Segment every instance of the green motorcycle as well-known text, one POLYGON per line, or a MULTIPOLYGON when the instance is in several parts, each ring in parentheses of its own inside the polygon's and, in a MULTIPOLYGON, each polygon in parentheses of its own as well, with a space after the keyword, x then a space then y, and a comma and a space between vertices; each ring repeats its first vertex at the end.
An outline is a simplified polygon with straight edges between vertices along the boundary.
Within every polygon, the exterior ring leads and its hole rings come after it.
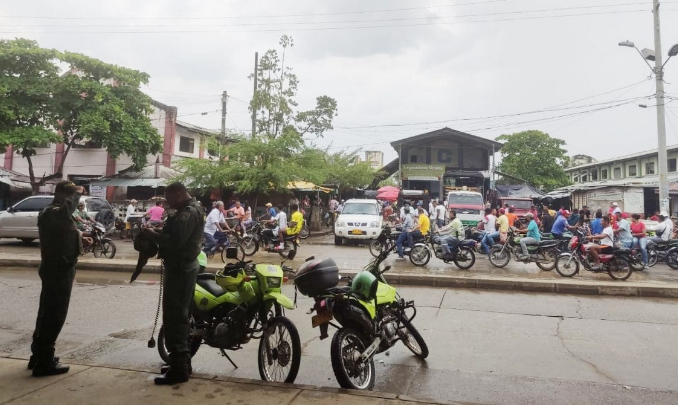
MULTIPOLYGON (((260 339, 258 354, 259 373, 262 380, 293 383, 299 370, 301 355, 301 347, 300 338, 296 327, 284 314, 284 309, 294 309, 294 302, 282 293, 281 288, 286 278, 283 272, 293 272, 292 268, 285 266, 284 262, 288 259, 293 259, 297 252, 291 251, 288 257, 280 266, 272 264, 253 264, 249 261, 239 260, 235 263, 230 263, 215 274, 203 273, 198 275, 190 316, 191 330, 189 337, 189 345, 191 357, 195 355, 202 344, 219 349, 222 355, 228 359, 236 369, 237 366, 225 352, 238 350, 252 339, 260 339)), ((158 338, 158 350, 162 359, 169 363, 169 355, 164 344, 164 327, 161 327, 158 338)), ((227 248, 227 259, 238 259, 238 248, 227 248)))
POLYGON ((311 312, 317 312, 312 318, 312 327, 319 327, 321 340, 327 338, 329 324, 338 329, 331 342, 331 360, 333 371, 341 388, 372 390, 375 383, 375 369, 374 356, 387 350, 401 340, 419 359, 425 359, 429 353, 427 344, 412 323, 416 315, 416 309, 412 301, 407 302, 398 295, 395 288, 387 284, 383 274, 389 270, 390 266, 383 267, 382 263, 388 256, 392 250, 384 250, 354 278, 344 277, 340 279, 348 281, 348 286, 337 287, 339 280, 338 269, 333 259, 319 260, 310 257, 298 270, 294 281, 299 292, 316 300, 311 312), (405 314, 412 308, 412 316, 405 314), (332 323, 332 319, 336 320, 339 324, 332 323))

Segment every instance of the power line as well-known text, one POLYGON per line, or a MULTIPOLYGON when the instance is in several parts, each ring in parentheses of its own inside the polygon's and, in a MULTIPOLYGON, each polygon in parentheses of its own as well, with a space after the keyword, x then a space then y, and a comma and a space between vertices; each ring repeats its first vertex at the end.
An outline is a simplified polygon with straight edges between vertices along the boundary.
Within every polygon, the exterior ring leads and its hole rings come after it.
POLYGON ((589 16, 623 14, 643 12, 648 12, 644 9, 637 10, 613 11, 605 12, 583 13, 569 14, 546 16, 536 16, 517 18, 478 20, 435 22, 430 22, 407 24, 399 24, 356 26, 320 27, 298 28, 277 28, 246 30, 164 30, 134 30, 100 31, 72 30, 63 31, 51 30, 35 30, 31 31, 23 30, 10 30, 0 31, 0 33, 9 34, 43 33, 58 34, 73 34, 77 33, 98 34, 143 34, 194 33, 246 33, 269 32, 321 31, 331 31, 353 29, 397 28, 418 27, 424 26, 447 25, 479 23, 490 23, 548 19, 589 16))

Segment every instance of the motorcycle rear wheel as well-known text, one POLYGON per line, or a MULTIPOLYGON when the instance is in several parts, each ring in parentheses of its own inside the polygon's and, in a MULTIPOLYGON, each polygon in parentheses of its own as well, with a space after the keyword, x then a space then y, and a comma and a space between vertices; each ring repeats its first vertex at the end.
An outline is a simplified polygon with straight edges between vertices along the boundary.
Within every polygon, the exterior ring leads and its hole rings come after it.
POLYGON ((301 345, 298 330, 291 320, 285 317, 275 317, 269 321, 267 330, 269 334, 268 341, 264 337, 260 340, 258 354, 258 366, 261 379, 265 381, 293 383, 298 373, 301 357, 301 345), (287 373, 283 372, 289 365, 287 373))
POLYGON ((618 258, 618 257, 610 260, 608 264, 608 273, 612 279, 617 280, 625 280, 629 278, 633 272, 633 270, 628 261, 624 258, 618 258))
POLYGON ((536 263, 539 268, 544 271, 549 271, 553 270, 556 266, 556 262, 558 258, 559 254, 559 250, 555 248, 546 250, 542 253, 546 259, 544 262, 538 261, 536 263))
POLYGON ((259 244, 257 240, 257 239, 252 236, 247 236, 249 237, 244 238, 242 242, 241 246, 246 257, 247 256, 251 256, 255 254, 258 250, 259 248, 259 244))
POLYGON ((649 248, 651 249, 647 249, 648 261, 648 267, 652 267, 657 264, 658 260, 658 254, 655 248, 649 248))
POLYGON ((369 390, 373 389, 375 382, 375 372, 374 357, 370 358, 365 365, 358 365, 360 362, 360 355, 367 347, 366 339, 356 330, 352 328, 342 328, 337 331, 333 337, 331 345, 331 361, 334 374, 340 387, 348 389, 369 390))
POLYGON ((423 338, 416 328, 412 324, 410 321, 405 318, 401 318, 400 320, 403 326, 398 332, 398 335, 405 346, 415 355, 422 360, 427 358, 429 354, 429 350, 427 345, 423 338))
POLYGON ((507 266, 511 258, 511 254, 509 249, 505 249, 501 246, 497 247, 491 247, 489 254, 489 261, 493 266, 501 268, 507 266))
POLYGON ((637 254, 633 255, 629 255, 629 257, 625 258, 628 264, 632 269, 636 271, 640 271, 644 269, 644 265, 642 262, 642 257, 639 251, 637 254))
POLYGON ((561 254, 557 259, 555 263, 555 268, 558 274, 564 277, 572 277, 579 272, 579 261, 575 258, 570 258, 574 255, 568 253, 566 254, 561 254))
MULTIPOLYGON (((164 325, 159 329, 157 344, 158 352, 161 358, 165 363, 170 364, 170 356, 168 351, 165 345, 165 334, 164 325)), ((192 357, 196 354, 200 347, 202 343, 202 337, 195 337, 189 334, 189 338, 188 340, 189 344, 190 356, 192 357)), ((191 315, 190 320, 190 325, 192 329, 195 325, 195 320, 191 315)))
POLYGON ((425 266, 429 262, 431 258, 431 254, 427 247, 423 245, 416 245, 410 250, 409 257, 411 262, 416 266, 425 266))
POLYGON ((307 239, 311 234, 310 228, 309 227, 305 222, 299 234, 299 238, 302 239, 307 239))
POLYGON ((226 254, 227 256, 227 249, 230 248, 238 248, 243 258, 245 257, 245 253, 243 249, 242 245, 236 244, 234 244, 230 246, 230 247, 222 249, 221 253, 221 257, 222 263, 226 263, 227 261, 226 254))
POLYGON ((455 257, 453 261, 455 265, 459 268, 464 270, 469 269, 474 265, 476 260, 474 252, 469 248, 465 247, 461 247, 455 257))

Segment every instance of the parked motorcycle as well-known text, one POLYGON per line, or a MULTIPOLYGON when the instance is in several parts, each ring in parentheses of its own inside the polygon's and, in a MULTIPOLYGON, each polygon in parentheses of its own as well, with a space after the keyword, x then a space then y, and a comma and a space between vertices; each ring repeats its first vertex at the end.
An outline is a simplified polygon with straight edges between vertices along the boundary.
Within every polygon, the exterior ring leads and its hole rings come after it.
POLYGON ((505 244, 496 244, 490 249, 489 258, 490 263, 496 267, 502 268, 509 264, 512 256, 515 261, 527 263, 535 262, 538 267, 544 271, 550 271, 554 269, 556 260, 560 253, 557 247, 559 242, 555 240, 543 240, 534 245, 527 245, 529 256, 523 260, 522 255, 522 248, 520 244, 521 237, 515 235, 514 229, 510 227, 505 244))
POLYGON ((628 254, 629 249, 615 249, 613 254, 599 254, 601 265, 600 269, 592 269, 592 259, 586 247, 586 241, 584 233, 578 229, 571 239, 569 244, 570 252, 561 254, 556 261, 556 270, 561 276, 568 277, 572 277, 579 272, 580 264, 588 271, 596 273, 607 272, 613 280, 625 280, 629 278, 633 271, 626 258, 628 254))
MULTIPOLYGON (((372 256, 376 258, 385 250, 391 251, 396 248, 396 242, 401 234, 401 232, 397 226, 394 232, 389 225, 383 225, 381 232, 377 239, 372 240, 369 246, 369 250, 372 256), (379 238, 382 236, 386 238, 379 238)), ((411 246, 410 248, 406 239, 403 245, 403 252, 405 256, 410 256, 411 246)), ((416 246, 416 244, 425 242, 424 236, 413 236, 413 245, 416 246)))
MULTIPOLYGON (((312 318, 312 327, 319 327, 321 340, 327 338, 329 324, 337 328, 331 343, 330 351, 332 368, 338 383, 343 388, 372 390, 374 386, 376 377, 374 355, 388 350, 400 341, 418 357, 423 360, 428 356, 429 350, 425 341, 412 323, 416 315, 416 309, 413 301, 407 302, 398 295, 395 288, 387 284, 383 275, 391 268, 381 264, 394 249, 385 249, 354 278, 348 277, 340 278, 349 282, 347 286, 339 287, 338 267, 332 259, 320 260, 309 258, 298 270, 294 281, 299 292, 316 300, 310 313, 317 313, 312 318), (412 316, 407 315, 408 309, 412 309, 412 316), (339 324, 332 323, 334 318, 339 324)), ((386 245, 387 234, 382 233, 379 238, 386 245)))
POLYGON ((99 258, 102 256, 111 259, 115 256, 117 249, 111 238, 106 236, 106 228, 102 223, 94 222, 84 231, 89 233, 89 237, 93 240, 92 244, 86 247, 83 247, 83 251, 80 255, 85 255, 90 252, 94 253, 94 257, 99 258))
MULTIPOLYGON (((202 273, 198 275, 190 316, 191 328, 189 338, 189 345, 191 357, 195 355, 202 344, 219 349, 222 355, 228 359, 236 369, 237 366, 225 352, 238 350, 252 339, 260 339, 258 353, 258 364, 261 380, 293 383, 300 367, 301 351, 300 338, 296 327, 284 314, 284 309, 294 309, 294 302, 282 293, 281 287, 286 278, 283 272, 293 272, 292 268, 285 266, 283 261, 280 266, 272 264, 253 264, 249 261, 240 260, 235 263, 230 263, 215 274, 209 273, 202 273)), ((158 338, 158 349, 160 356, 167 363, 170 359, 165 344, 165 329, 161 327, 158 338)), ((235 248, 228 248, 227 259, 237 259, 239 251, 235 248)), ((286 259, 293 259, 297 252, 291 251, 286 259)))
POLYGON ((417 266, 424 266, 430 261, 432 254, 437 258, 442 260, 446 263, 453 262, 459 269, 470 269, 475 263, 475 257, 474 250, 476 245, 476 241, 470 239, 456 242, 458 243, 450 245, 451 254, 447 257, 443 252, 441 245, 436 237, 427 236, 422 243, 416 243, 409 253, 410 261, 417 266))
POLYGON ((665 262, 673 269, 678 269, 678 240, 670 240, 668 241, 664 241, 660 243, 656 243, 653 241, 648 241, 647 246, 648 258, 649 266, 652 267, 658 262, 665 262), (673 252, 677 255, 668 255, 673 252))
POLYGON ((284 237, 284 249, 280 250, 276 248, 279 245, 278 236, 276 235, 271 238, 271 233, 267 233, 265 228, 261 222, 255 221, 251 225, 246 237, 241 240, 240 244, 246 256, 253 256, 260 248, 264 249, 268 252, 275 252, 284 258, 287 258, 290 252, 298 250, 297 235, 292 235, 284 237))

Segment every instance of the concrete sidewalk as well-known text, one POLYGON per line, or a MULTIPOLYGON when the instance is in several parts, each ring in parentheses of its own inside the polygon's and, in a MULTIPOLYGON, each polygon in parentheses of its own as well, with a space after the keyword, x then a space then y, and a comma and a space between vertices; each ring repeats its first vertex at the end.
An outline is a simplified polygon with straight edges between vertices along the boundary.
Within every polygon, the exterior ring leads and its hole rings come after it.
POLYGON ((282 405, 305 404, 380 404, 432 404, 431 400, 419 400, 404 396, 383 393, 346 390, 299 385, 271 383, 262 381, 195 374, 189 382, 171 387, 154 385, 152 379, 156 374, 152 371, 133 370, 100 366, 72 364, 69 374, 35 379, 26 368, 27 361, 2 357, 0 361, 0 404, 220 404, 278 404, 282 405))

